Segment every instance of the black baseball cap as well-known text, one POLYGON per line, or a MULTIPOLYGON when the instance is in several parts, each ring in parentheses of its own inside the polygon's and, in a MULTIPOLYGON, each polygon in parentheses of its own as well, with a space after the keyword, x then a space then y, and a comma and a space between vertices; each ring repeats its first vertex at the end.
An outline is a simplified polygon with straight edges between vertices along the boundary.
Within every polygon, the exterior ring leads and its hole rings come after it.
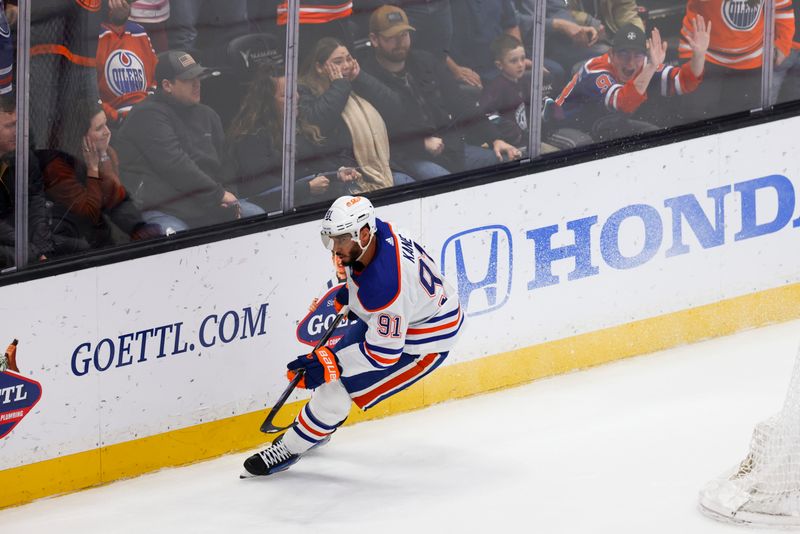
POLYGON ((187 52, 178 50, 170 50, 159 54, 155 74, 156 78, 158 82, 165 79, 171 80, 175 79, 188 80, 198 78, 203 79, 214 76, 219 76, 220 72, 203 66, 196 62, 194 58, 187 52))
POLYGON ((642 29, 632 24, 627 24, 619 29, 614 36, 612 43, 612 47, 613 51, 630 50, 643 53, 647 53, 647 46, 645 34, 642 29))

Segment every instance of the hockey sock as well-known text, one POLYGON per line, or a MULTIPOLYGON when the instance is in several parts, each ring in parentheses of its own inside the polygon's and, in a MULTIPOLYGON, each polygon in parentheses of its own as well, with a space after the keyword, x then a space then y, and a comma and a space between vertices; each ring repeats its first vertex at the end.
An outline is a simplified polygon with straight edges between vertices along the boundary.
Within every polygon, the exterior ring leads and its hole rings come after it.
POLYGON ((302 454, 328 436, 340 426, 348 416, 351 403, 351 398, 339 380, 319 386, 312 394, 311 400, 305 405, 296 418, 295 425, 284 434, 283 440, 288 450, 295 454, 302 454))

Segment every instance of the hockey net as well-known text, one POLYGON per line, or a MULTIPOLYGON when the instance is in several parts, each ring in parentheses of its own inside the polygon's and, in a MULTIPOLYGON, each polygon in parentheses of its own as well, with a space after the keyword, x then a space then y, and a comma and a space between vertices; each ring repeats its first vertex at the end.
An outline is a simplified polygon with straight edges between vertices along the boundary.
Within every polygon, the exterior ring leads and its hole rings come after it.
POLYGON ((800 348, 795 361, 789 389, 782 409, 779 413, 755 426, 750 444, 750 451, 741 463, 719 478, 708 483, 700 493, 699 503, 701 511, 717 519, 736 523, 785 527, 800 526, 800 348))

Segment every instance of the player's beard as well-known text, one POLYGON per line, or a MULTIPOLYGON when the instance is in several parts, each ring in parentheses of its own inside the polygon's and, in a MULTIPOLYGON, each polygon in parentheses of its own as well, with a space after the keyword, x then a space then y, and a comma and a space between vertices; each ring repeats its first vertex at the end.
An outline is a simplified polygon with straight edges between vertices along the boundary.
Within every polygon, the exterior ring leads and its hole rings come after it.
POLYGON ((361 246, 354 242, 352 248, 348 252, 347 258, 340 257, 343 266, 352 268, 355 270, 363 270, 364 266, 357 258, 360 258, 364 251, 361 246))

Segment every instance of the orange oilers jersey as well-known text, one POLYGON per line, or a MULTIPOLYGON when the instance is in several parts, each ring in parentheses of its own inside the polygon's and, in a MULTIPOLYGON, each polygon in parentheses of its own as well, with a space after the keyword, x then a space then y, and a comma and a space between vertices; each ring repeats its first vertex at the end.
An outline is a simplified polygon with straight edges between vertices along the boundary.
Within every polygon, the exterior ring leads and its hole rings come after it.
POLYGON ((136 23, 128 22, 123 26, 102 25, 97 49, 96 64, 99 93, 104 109, 110 120, 115 122, 125 115, 133 105, 145 99, 147 95, 155 90, 155 70, 157 59, 149 38, 143 28, 136 23))
POLYGON ((611 113, 618 112, 632 114, 650 97, 668 97, 690 93, 697 89, 702 77, 695 77, 691 70, 688 62, 679 67, 661 65, 653 76, 644 94, 639 94, 634 85, 634 79, 639 75, 638 71, 627 83, 621 83, 607 53, 586 62, 567 85, 556 100, 556 104, 560 106, 564 119, 576 123, 576 127, 589 132, 595 122, 611 113))
MULTIPOLYGON (((681 31, 682 39, 678 49, 681 58, 691 58, 691 49, 683 37, 687 34, 696 15, 701 15, 712 24, 711 39, 706 59, 712 63, 733 69, 742 70, 760 68, 762 63, 764 19, 763 0, 756 5, 752 5, 745 0, 688 0, 686 11, 681 31)), ((775 0, 775 47, 787 56, 790 52, 795 29, 794 13, 791 0, 775 0)))

